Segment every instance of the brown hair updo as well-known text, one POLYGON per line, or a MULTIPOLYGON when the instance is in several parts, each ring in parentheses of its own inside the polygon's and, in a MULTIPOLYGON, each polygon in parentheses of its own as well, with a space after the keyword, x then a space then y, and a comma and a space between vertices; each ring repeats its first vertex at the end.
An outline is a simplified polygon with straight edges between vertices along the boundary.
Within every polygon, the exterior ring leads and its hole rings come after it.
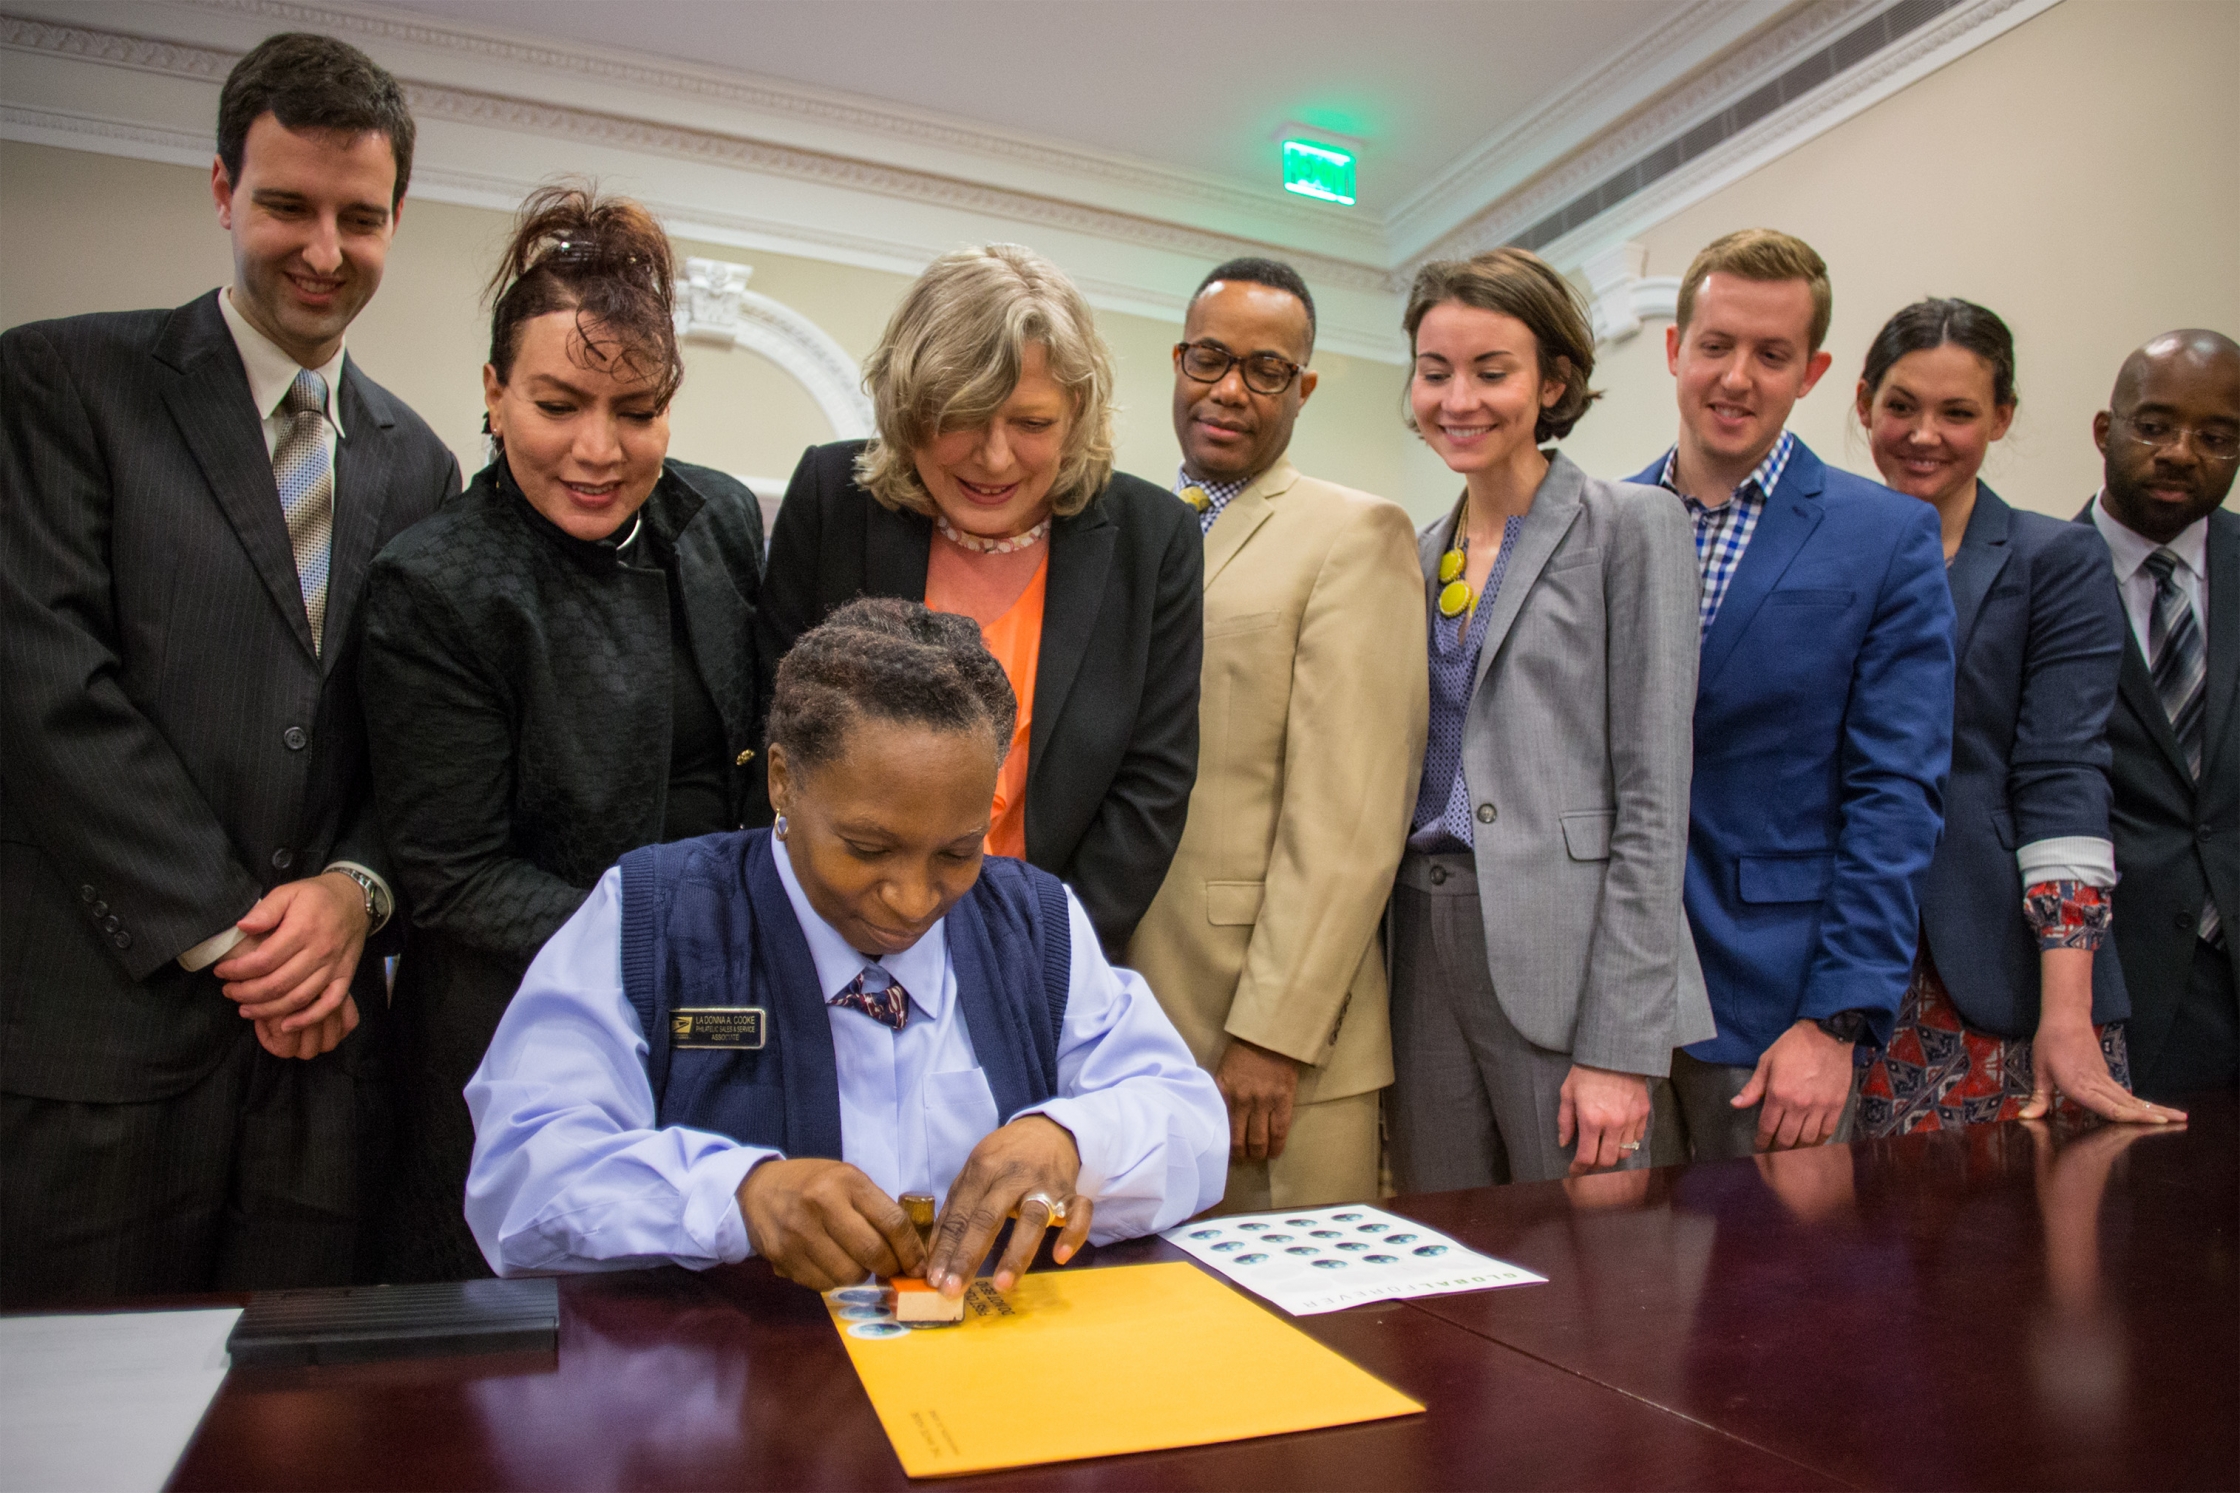
POLYGON ((839 608, 797 640, 778 667, 768 721, 767 738, 795 769, 816 769, 845 755, 848 733, 865 718, 940 731, 984 733, 993 758, 999 765, 1012 743, 1017 703, 1003 668, 987 651, 978 625, 969 617, 931 611, 919 603, 890 598, 859 598, 839 608))
POLYGON ((507 248, 485 291, 493 306, 489 360, 501 383, 508 383, 525 322, 555 311, 575 311, 579 343, 571 347, 571 358, 581 366, 609 367, 620 377, 650 380, 658 405, 665 407, 682 382, 684 370, 675 330, 673 257, 665 231, 642 205, 629 199, 599 196, 590 184, 564 182, 539 188, 521 205, 507 248))
POLYGON ((1983 306, 1960 298, 1930 298, 1913 303, 1893 315, 1877 334, 1866 355, 1861 377, 1869 399, 1877 395, 1892 366, 1904 356, 1950 344, 1971 352, 1987 365, 1993 384, 1993 405, 2004 408, 2017 404, 2013 334, 1999 316, 1983 306))
MULTIPOLYGON (((1535 442, 1565 438, 1600 393, 1588 387, 1593 368, 1595 341, 1591 323, 1577 291, 1542 258, 1523 248, 1504 247, 1463 260, 1436 261, 1424 266, 1414 278, 1403 319, 1413 358, 1415 335, 1430 309, 1447 302, 1506 315, 1524 324, 1537 342, 1539 376, 1543 382, 1561 382, 1564 391, 1554 404, 1541 410, 1535 423, 1535 442)), ((1418 429, 1411 410, 1403 416, 1410 431, 1418 429)))

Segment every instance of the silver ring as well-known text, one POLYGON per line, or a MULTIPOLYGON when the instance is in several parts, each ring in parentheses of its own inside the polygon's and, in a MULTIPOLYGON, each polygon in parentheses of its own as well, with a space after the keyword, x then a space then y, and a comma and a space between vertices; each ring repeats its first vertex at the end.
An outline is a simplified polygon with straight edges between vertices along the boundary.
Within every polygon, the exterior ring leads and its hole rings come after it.
POLYGON ((1638 1141, 1619 1143, 1618 1149, 1624 1152, 1638 1152, 1641 1148, 1642 1143, 1638 1141))
POLYGON ((1029 1203, 1040 1203, 1045 1207, 1047 1215, 1046 1226, 1063 1227, 1067 1221, 1067 1205, 1047 1192, 1038 1190, 1027 1194, 1020 1200, 1019 1208, 1023 1211, 1029 1203))

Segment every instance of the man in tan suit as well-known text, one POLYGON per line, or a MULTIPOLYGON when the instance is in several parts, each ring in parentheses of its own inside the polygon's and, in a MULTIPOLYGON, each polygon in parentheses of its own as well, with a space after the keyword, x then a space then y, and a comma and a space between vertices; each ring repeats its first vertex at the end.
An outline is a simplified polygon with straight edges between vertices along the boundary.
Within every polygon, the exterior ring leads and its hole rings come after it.
POLYGON ((1273 261, 1245 258, 1215 269, 1192 299, 1176 357, 1174 418, 1184 457, 1176 491, 1199 511, 1205 535, 1205 623, 1199 769, 1184 837, 1162 888, 1135 934, 1128 953, 1225 1097, 1233 1129, 1226 1211, 1295 1207, 1376 1196, 1379 1171, 1379 1092, 1392 1081, 1385 963, 1378 929, 1407 833, 1428 730, 1424 608, 1412 521, 1396 503, 1301 475, 1284 457, 1297 416, 1312 392, 1313 299, 1294 270, 1273 261))

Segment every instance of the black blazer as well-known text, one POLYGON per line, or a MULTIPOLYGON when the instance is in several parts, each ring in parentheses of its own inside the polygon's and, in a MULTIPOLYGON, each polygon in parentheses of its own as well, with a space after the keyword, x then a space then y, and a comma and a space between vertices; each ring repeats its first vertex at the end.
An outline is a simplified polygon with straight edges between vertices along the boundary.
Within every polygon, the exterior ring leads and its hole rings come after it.
MULTIPOLYGON (((671 567, 694 663, 723 721, 727 757, 747 751, 757 717, 751 635, 759 574, 762 520, 753 494, 724 473, 670 461, 643 509, 642 557, 624 565, 610 548, 573 539, 536 512, 498 464, 484 470, 461 498, 390 544, 375 561, 367 592, 363 686, 369 705, 374 788, 412 924, 395 987, 405 1078, 400 1161, 387 1221, 389 1279, 449 1278, 487 1273, 460 1211, 474 1133, 461 1096, 530 960, 622 853, 662 839, 673 721, 671 567)), ((730 774, 730 811, 736 823, 749 776, 741 763, 730 774)))
MULTIPOLYGON (((2126 625, 2105 546, 2095 534, 2046 515, 2015 511, 1984 485, 1948 575, 1954 601, 1957 672, 1952 769, 1946 793, 1944 835, 1925 878, 1922 899, 1923 934, 1951 999, 1971 1024, 2005 1037, 2034 1034, 2040 1010, 2040 954, 2024 914, 2016 846, 2059 837, 2109 838, 2110 752, 2104 730, 2115 696, 2126 625)), ((2101 1024, 2129 1015, 2121 968, 2112 939, 2095 957, 2092 1020, 2101 1024)))
MULTIPOLYGON (((2198 913, 2212 895, 2227 926, 2227 954, 2240 954, 2240 827, 2240 734, 2233 721, 2240 684, 2240 517, 2219 508, 2207 519, 2208 617, 2202 778, 2195 785, 2155 689, 2142 651, 2127 622, 2118 694, 2109 722, 2114 798, 2111 822, 2120 878, 2113 897, 2113 932, 2132 1008, 2127 1036, 2134 1075, 2151 1074, 2190 982, 2198 913)), ((2092 525, 2090 502, 2076 522, 2092 525)))
MULTIPOLYGON (((246 1037, 247 1026, 208 971, 188 975, 175 957, 229 925, 271 887, 347 858, 390 874, 371 808, 357 672, 363 581, 375 551, 459 489, 458 464, 423 421, 346 360, 341 384, 336 507, 324 649, 315 654, 285 521, 246 374, 213 292, 179 309, 91 315, 18 327, 0 337, 0 789, 0 1088, 15 1095, 109 1103, 155 1100, 187 1089, 246 1037)), ((383 1004, 378 944, 360 964, 358 1006, 369 1022, 343 1044, 345 1055, 371 1044, 383 1004)))
MULTIPOLYGON (((1026 859, 1072 884, 1109 954, 1122 949, 1162 883, 1180 840, 1196 772, 1202 632, 1203 545, 1195 514, 1168 491, 1117 472, 1081 513, 1052 523, 1042 642, 1036 682, 1025 809, 1026 859)), ((928 517, 884 508, 853 480, 854 461, 866 442, 850 441, 810 448, 799 463, 773 528, 758 637, 766 683, 793 641, 839 605, 862 594, 923 601, 933 527, 928 517)))

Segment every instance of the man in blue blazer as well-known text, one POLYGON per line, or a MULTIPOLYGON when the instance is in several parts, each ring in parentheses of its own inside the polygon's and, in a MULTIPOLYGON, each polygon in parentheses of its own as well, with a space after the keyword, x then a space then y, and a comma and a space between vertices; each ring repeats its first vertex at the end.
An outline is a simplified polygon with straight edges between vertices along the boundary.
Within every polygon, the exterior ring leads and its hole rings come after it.
POLYGON ((1667 343, 1681 417, 1678 443, 1632 480, 1670 488, 1690 510, 1704 582, 1686 907, 1709 989, 1718 1035, 1676 1052, 1659 1152, 1709 1157, 1816 1144, 1848 1133, 1857 1044, 1887 1041, 1911 972, 1918 932, 1918 886, 1937 845, 1953 725, 1953 614, 1934 509, 1823 463, 1784 427, 1791 409, 1830 366, 1822 346, 1833 304, 1824 261, 1805 243, 1773 230, 1751 229, 1715 241, 1689 266, 1667 343))

